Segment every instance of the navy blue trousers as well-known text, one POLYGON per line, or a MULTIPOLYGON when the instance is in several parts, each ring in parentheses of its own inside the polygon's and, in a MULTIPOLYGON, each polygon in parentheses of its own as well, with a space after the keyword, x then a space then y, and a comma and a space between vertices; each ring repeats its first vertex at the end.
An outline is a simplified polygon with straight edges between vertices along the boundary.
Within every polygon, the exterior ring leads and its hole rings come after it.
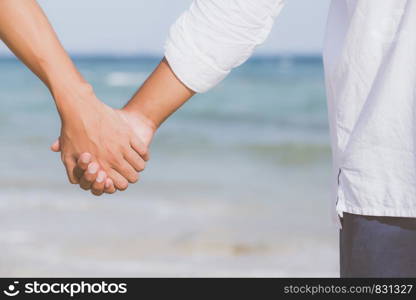
POLYGON ((366 216, 344 213, 342 220, 342 228, 340 231, 340 273, 341 277, 416 277, 416 218, 388 217, 384 217, 366 216))

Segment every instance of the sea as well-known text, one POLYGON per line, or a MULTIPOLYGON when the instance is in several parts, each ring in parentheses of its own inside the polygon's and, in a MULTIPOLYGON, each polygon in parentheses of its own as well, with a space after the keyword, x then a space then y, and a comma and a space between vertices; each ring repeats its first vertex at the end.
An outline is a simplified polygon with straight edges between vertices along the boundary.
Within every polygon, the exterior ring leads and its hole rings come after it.
MULTIPOLYGON (((131 185, 128 190, 111 195, 96 197, 68 182, 59 155, 50 151, 49 147, 60 133, 60 121, 51 96, 42 83, 20 62, 12 58, 0 58, 0 250, 0 277, 38 276, 47 277, 117 277, 265 277, 335 277, 339 275, 338 256, 338 232, 331 220, 330 178, 331 160, 322 61, 320 55, 256 56, 231 73, 225 80, 208 92, 195 96, 161 126, 151 147, 151 159, 137 184, 131 185)), ((160 61, 159 57, 80 56, 73 58, 79 70, 93 86, 98 97, 107 104, 118 108, 123 106, 160 61)))

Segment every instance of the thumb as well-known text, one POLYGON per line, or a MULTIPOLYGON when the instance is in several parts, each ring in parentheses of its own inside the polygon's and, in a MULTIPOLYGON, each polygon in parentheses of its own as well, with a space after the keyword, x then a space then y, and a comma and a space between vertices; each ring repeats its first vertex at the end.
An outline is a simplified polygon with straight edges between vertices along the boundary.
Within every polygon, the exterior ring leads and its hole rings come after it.
POLYGON ((58 138, 52 145, 51 148, 50 146, 51 151, 56 152, 60 152, 61 148, 60 150, 60 143, 58 138))

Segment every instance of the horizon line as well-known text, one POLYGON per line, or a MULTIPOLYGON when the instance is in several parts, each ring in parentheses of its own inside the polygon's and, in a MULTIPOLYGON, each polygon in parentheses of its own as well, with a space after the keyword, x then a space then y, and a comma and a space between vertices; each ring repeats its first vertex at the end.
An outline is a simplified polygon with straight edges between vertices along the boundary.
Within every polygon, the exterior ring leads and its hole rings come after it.
MULTIPOLYGON (((110 53, 69 53, 70 57, 74 59, 161 59, 164 54, 154 53, 128 54, 110 53)), ((255 54, 249 58, 252 59, 265 59, 288 58, 321 58, 322 54, 319 52, 292 52, 282 53, 284 52, 275 54, 269 53, 261 53, 255 54)), ((18 58, 11 53, 0 53, 0 59, 16 59, 18 58)))

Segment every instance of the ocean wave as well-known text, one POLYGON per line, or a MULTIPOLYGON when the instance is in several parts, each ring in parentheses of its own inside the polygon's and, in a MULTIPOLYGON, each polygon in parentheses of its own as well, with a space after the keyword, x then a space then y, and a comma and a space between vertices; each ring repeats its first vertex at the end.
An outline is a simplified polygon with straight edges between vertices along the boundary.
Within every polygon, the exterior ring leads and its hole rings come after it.
POLYGON ((106 81, 107 85, 112 86, 120 87, 133 86, 137 86, 141 84, 146 78, 147 74, 146 74, 142 72, 113 72, 109 74, 108 74, 106 78, 106 81))

